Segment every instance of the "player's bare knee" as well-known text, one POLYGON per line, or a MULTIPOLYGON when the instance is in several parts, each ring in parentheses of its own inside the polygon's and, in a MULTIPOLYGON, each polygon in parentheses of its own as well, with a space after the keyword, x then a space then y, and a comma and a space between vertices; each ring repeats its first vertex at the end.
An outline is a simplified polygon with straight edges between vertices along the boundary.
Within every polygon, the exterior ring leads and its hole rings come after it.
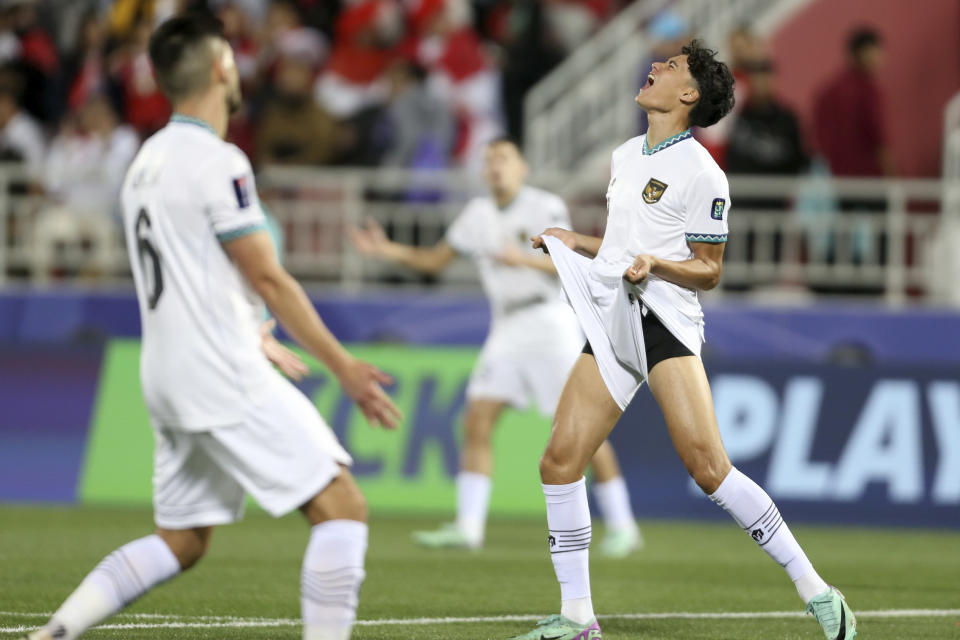
POLYGON ((730 463, 719 460, 714 460, 704 457, 691 464, 687 465, 687 469, 697 485, 708 495, 713 494, 717 490, 729 471, 730 467, 730 463))
POLYGON ((302 512, 310 524, 314 525, 330 520, 342 519, 366 522, 368 517, 368 509, 365 497, 350 474, 346 471, 337 477, 324 489, 300 508, 302 512))
POLYGON ((483 422, 476 420, 472 421, 468 420, 465 425, 464 436, 464 444, 467 446, 481 447, 490 445, 492 433, 490 426, 483 422))
POLYGON ((195 529, 176 530, 158 529, 157 533, 162 538, 176 558, 182 570, 185 571, 196 565, 209 549, 212 527, 200 527, 195 529))
POLYGON ((365 497, 357 487, 352 493, 347 504, 345 506, 350 515, 347 519, 354 520, 360 522, 367 522, 369 513, 368 503, 365 497))
POLYGON ((540 459, 540 474, 542 482, 546 484, 569 484, 577 481, 583 476, 584 468, 571 453, 555 447, 548 447, 540 459))

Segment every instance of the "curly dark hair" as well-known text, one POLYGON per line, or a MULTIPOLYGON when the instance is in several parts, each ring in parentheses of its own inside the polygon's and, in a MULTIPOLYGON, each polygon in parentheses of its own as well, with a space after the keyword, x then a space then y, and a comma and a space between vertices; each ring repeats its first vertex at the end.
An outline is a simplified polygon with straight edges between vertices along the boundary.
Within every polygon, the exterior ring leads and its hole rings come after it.
POLYGON ((716 60, 717 52, 703 46, 701 41, 695 39, 682 48, 682 54, 686 54, 689 71, 695 82, 701 97, 690 111, 689 118, 690 124, 701 127, 707 127, 714 124, 731 111, 734 105, 734 78, 726 63, 716 60))

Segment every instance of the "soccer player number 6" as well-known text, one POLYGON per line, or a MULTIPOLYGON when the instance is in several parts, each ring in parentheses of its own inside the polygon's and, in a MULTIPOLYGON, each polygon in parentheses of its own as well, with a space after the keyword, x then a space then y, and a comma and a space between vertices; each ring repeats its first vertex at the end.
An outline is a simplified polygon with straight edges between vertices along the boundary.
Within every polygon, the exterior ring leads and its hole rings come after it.
POLYGON ((140 262, 144 277, 145 286, 148 292, 148 306, 150 310, 154 310, 163 291, 163 281, 159 254, 150 239, 151 221, 145 208, 141 208, 138 214, 135 225, 135 231, 140 262), (152 269, 148 271, 147 264, 148 257, 152 264, 152 269), (152 290, 150 284, 151 277, 147 274, 152 274, 152 290))

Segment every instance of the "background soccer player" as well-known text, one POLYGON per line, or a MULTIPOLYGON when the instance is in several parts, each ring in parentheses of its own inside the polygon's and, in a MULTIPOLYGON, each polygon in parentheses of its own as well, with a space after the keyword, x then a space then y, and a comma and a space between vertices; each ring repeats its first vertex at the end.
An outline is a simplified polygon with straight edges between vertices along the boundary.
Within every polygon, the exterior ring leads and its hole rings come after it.
POLYGON ((260 330, 265 304, 301 345, 330 368, 370 422, 392 428, 401 416, 380 385, 390 379, 373 366, 354 359, 326 329, 299 284, 278 264, 257 195, 249 162, 239 149, 223 141, 229 113, 240 105, 239 80, 231 49, 223 38, 219 22, 204 16, 177 17, 161 25, 151 38, 150 53, 159 84, 176 111, 169 125, 145 142, 127 175, 122 196, 125 229, 140 308, 142 329, 141 384, 156 438, 154 485, 156 533, 119 547, 98 565, 31 640, 72 639, 156 586, 194 565, 206 552, 214 526, 239 520, 247 492, 275 517, 299 508, 312 526, 302 570, 303 637, 310 640, 345 640, 350 635, 363 577, 367 540, 366 503, 347 468, 352 462, 308 399, 270 366, 264 350, 295 374, 297 361, 260 330))
POLYGON ((720 279, 730 203, 726 176, 691 134, 688 127, 713 125, 733 107, 733 79, 726 65, 716 60, 714 52, 693 41, 677 56, 655 64, 635 101, 648 113, 648 133, 628 141, 613 152, 608 192, 608 220, 603 240, 555 228, 534 239, 534 245, 549 251, 588 341, 567 382, 557 408, 551 437, 539 466, 547 505, 550 553, 561 588, 562 612, 542 622, 522 639, 591 640, 601 637, 591 602, 588 565, 590 521, 582 474, 595 449, 605 440, 644 379, 660 406, 677 453, 699 487, 731 516, 786 571, 829 640, 848 640, 855 636, 855 618, 838 591, 822 581, 783 520, 768 493, 730 464, 720 437, 707 378, 699 355, 704 326, 697 291, 714 288, 720 279))
MULTIPOLYGON (((533 399, 543 415, 552 415, 565 380, 581 348, 583 337, 567 304, 562 303, 552 260, 527 246, 527 238, 547 226, 571 228, 566 206, 558 196, 524 184, 529 171, 517 145, 503 138, 487 145, 483 175, 492 195, 471 200, 446 233, 446 238, 431 248, 420 248, 389 241, 380 226, 370 220, 365 230, 354 229, 353 239, 361 253, 386 259, 424 273, 438 273, 448 266, 459 253, 475 261, 492 309, 492 324, 467 390, 468 401, 460 471, 457 478, 457 518, 453 526, 415 534, 415 539, 425 547, 479 547, 483 542, 493 469, 492 432, 505 406, 524 409, 533 399)), ((608 530, 601 551, 607 555, 623 556, 639 546, 640 538, 613 449, 604 442, 593 457, 594 491, 608 530)))

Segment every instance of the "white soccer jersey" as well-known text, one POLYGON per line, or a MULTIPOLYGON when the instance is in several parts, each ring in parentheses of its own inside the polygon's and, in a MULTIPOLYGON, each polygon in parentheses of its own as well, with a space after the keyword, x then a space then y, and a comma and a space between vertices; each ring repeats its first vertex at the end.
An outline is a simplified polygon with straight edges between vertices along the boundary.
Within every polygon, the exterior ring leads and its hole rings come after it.
POLYGON ((512 310, 533 304, 559 301, 559 283, 553 275, 529 267, 504 265, 496 258, 511 244, 533 255, 542 255, 539 250, 532 249, 530 238, 549 227, 571 228, 569 216, 564 202, 560 197, 537 188, 524 185, 511 203, 501 210, 491 196, 472 199, 448 229, 445 239, 455 251, 474 260, 478 266, 483 287, 490 302, 494 321, 512 310))
MULTIPOLYGON (((693 258, 690 242, 723 243, 727 239, 730 202, 728 182, 724 173, 705 149, 694 139, 689 131, 683 131, 648 150, 644 136, 635 137, 617 148, 612 154, 611 179, 607 190, 608 218, 602 245, 590 268, 593 277, 609 283, 618 282, 637 255, 646 254, 673 261, 684 261, 693 258)), ((679 339, 689 346, 694 331, 702 338, 703 315, 696 290, 683 287, 651 275, 636 288, 644 302, 679 339)))
POLYGON ((145 142, 128 171, 122 193, 124 227, 140 309, 142 330, 141 381, 145 400, 153 421, 166 427, 194 431, 239 423, 249 408, 261 402, 278 376, 261 352, 259 328, 264 312, 262 300, 250 289, 221 246, 224 241, 265 228, 250 163, 237 147, 220 139, 206 123, 175 115, 168 125, 145 142))

